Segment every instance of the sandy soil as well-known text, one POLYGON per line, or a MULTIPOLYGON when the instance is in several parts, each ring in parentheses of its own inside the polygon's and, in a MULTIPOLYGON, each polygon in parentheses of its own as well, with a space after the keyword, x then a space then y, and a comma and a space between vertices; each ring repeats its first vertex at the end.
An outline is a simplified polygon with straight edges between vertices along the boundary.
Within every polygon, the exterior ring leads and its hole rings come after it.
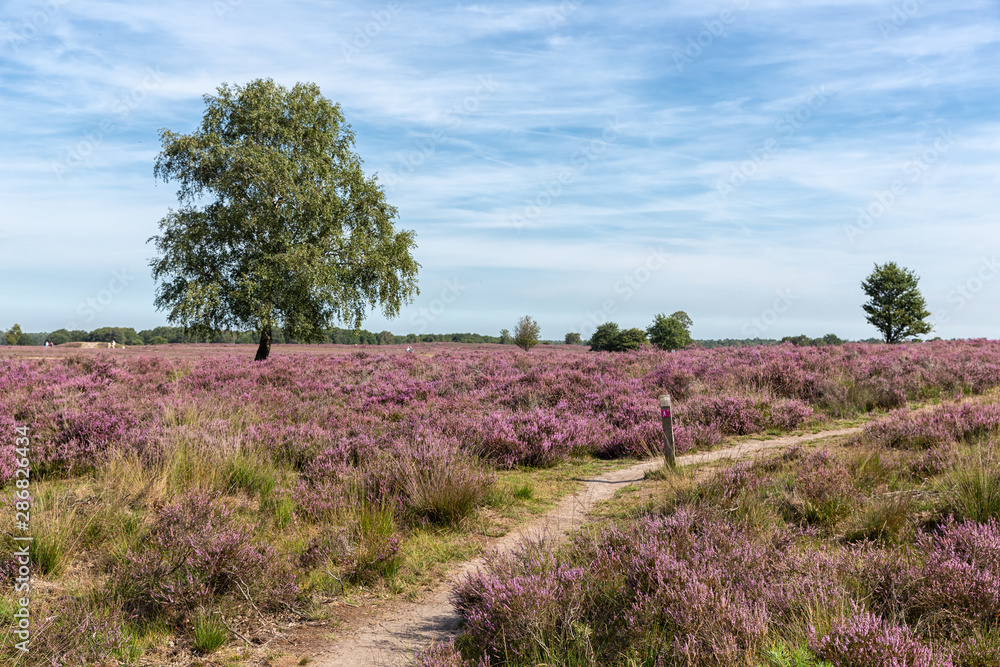
MULTIPOLYGON (((357 615, 353 622, 337 630, 344 638, 319 649, 310 656, 315 667, 392 667, 410 664, 415 652, 435 641, 446 639, 458 630, 461 620, 449 601, 449 595, 456 582, 482 566, 484 561, 479 558, 458 565, 444 582, 415 602, 399 602, 382 609, 375 618, 357 615)), ((662 466, 662 459, 654 459, 591 479, 581 479, 582 488, 541 517, 497 540, 493 548, 500 551, 512 551, 522 540, 543 537, 560 537, 584 524, 591 509, 600 501, 609 499, 624 486, 643 482, 645 471, 662 466)), ((779 437, 766 440, 750 440, 733 447, 715 451, 679 456, 678 465, 689 465, 725 459, 753 458, 808 442, 860 432, 860 428, 848 428, 798 436, 779 437)))

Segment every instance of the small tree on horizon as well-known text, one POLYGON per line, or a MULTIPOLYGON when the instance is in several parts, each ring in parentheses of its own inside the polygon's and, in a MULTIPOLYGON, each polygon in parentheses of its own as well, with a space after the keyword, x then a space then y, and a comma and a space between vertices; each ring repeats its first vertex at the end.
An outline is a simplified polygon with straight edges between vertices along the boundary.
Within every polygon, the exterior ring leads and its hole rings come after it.
POLYGON ((531 317, 526 315, 520 319, 516 326, 514 331, 513 342, 526 351, 539 344, 539 339, 540 327, 531 317))
POLYGON ((590 351, 619 351, 620 337, 621 332, 617 323, 611 322, 607 322, 597 326, 589 341, 590 347, 590 351))
POLYGON ((932 314, 926 309, 926 303, 917 286, 919 279, 913 272, 892 262, 880 266, 876 263, 873 271, 861 285, 864 292, 870 300, 861 307, 867 314, 866 320, 878 329, 886 343, 892 344, 900 342, 906 337, 930 333, 932 329, 931 325, 923 320, 932 314))
POLYGON ((503 328, 505 329, 501 329, 499 339, 500 337, 500 344, 504 345, 511 344, 512 341, 509 329, 503 328))
POLYGON ((565 334, 565 345, 581 345, 581 336, 579 333, 572 332, 565 334))
POLYGON ((5 341, 7 345, 11 346, 20 345, 20 340, 23 334, 19 324, 15 323, 5 334, 5 341))
POLYGON ((693 324, 691 318, 683 311, 676 311, 668 317, 662 313, 655 315, 653 323, 646 330, 652 344, 662 350, 676 350, 685 348, 693 342, 690 333, 690 328, 693 324))

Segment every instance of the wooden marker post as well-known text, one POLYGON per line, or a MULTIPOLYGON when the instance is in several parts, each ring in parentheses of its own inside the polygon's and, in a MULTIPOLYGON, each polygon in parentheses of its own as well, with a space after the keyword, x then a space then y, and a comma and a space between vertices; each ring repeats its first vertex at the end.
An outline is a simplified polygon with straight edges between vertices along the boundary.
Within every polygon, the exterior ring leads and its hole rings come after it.
POLYGON ((667 393, 659 397, 661 410, 662 426, 664 433, 664 453, 666 464, 670 467, 675 467, 675 448, 671 410, 671 398, 667 393))

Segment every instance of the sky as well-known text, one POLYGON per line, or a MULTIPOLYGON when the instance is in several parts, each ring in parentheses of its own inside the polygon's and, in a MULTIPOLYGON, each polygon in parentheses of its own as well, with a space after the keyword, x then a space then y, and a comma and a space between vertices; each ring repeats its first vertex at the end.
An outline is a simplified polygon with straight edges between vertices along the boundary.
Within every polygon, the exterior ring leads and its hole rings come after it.
POLYGON ((1000 3, 985 1, 760 0, 504 3, 208 0, 156 3, 101 0, 12 1, 0 5, 0 329, 19 323, 24 331, 130 326, 140 330, 168 323, 153 305, 156 289, 149 266, 159 222, 176 203, 176 186, 153 178, 160 129, 192 133, 217 87, 268 77, 285 86, 312 81, 341 108, 356 135, 356 150, 398 210, 397 228, 415 231, 420 294, 391 321, 375 308, 362 326, 396 333, 474 332, 495 335, 530 314, 547 340, 580 331, 586 339, 602 321, 645 329, 657 313, 688 312, 694 338, 775 338, 800 334, 861 339, 879 335, 865 320, 861 283, 876 265, 892 261, 917 273, 937 337, 997 337, 1000 330, 1000 117, 1000 3))

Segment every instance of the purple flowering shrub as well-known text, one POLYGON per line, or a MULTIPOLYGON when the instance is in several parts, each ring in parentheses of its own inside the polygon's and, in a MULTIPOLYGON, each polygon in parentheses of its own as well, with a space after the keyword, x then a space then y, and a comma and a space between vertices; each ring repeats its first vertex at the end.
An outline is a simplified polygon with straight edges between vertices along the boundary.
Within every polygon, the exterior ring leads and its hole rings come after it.
POLYGON ((620 664, 622 655, 658 656, 665 664, 736 665, 764 638, 769 624, 801 618, 812 604, 831 604, 842 595, 830 575, 834 564, 821 555, 800 553, 791 534, 757 535, 706 514, 682 510, 668 517, 641 519, 628 526, 612 526, 596 534, 580 533, 563 551, 555 552, 539 543, 525 545, 517 554, 490 557, 486 571, 472 576, 458 587, 454 598, 466 624, 457 644, 466 659, 488 659, 500 664, 532 664, 544 655, 550 662, 590 656, 593 664, 620 664))
MULTIPOLYGON (((140 533, 90 532, 73 545, 117 553, 109 581, 130 613, 184 618, 198 605, 245 604, 247 595, 264 610, 302 602, 294 575, 328 568, 349 582, 377 583, 399 570, 409 529, 426 524, 459 524, 486 501, 496 469, 554 465, 572 456, 645 457, 663 447, 657 396, 672 395, 677 451, 717 445, 729 436, 793 430, 825 418, 905 406, 908 401, 980 394, 1000 385, 1000 343, 989 341, 937 342, 918 345, 688 349, 670 354, 650 349, 615 355, 538 348, 529 355, 504 347, 433 347, 433 355, 380 353, 309 355, 282 347, 265 363, 251 363, 244 353, 206 358, 88 354, 43 360, 0 359, 0 486, 10 487, 14 423, 31 426, 33 466, 52 477, 81 477, 100 488, 103 467, 120 452, 126 473, 167 485, 167 496, 187 480, 219 493, 183 495, 160 507, 161 487, 129 496, 140 533), (259 461, 273 479, 266 492, 249 493, 253 480, 233 481, 232 465, 259 461), (274 540, 276 530, 289 531, 288 539, 274 540)), ((685 498, 677 517, 645 519, 574 542, 564 553, 497 567, 511 575, 481 588, 489 596, 468 602, 469 614, 484 614, 459 648, 473 655, 550 661, 513 640, 537 647, 542 635, 571 661, 612 664, 620 660, 715 664, 752 652, 769 625, 803 617, 807 605, 839 596, 830 556, 817 555, 811 541, 838 539, 836 549, 855 552, 841 531, 847 515, 889 491, 887 479, 874 480, 841 461, 799 453, 776 464, 763 461, 726 468, 704 490, 685 498), (538 594, 520 594, 517 581, 538 594)), ((910 627, 920 641, 953 631, 978 652, 955 653, 957 664, 979 667, 996 636, 993 566, 984 564, 989 541, 984 533, 962 540, 923 518, 892 534, 909 538, 921 528, 951 550, 938 551, 918 540, 897 560, 871 557, 869 565, 884 564, 892 578, 847 568, 872 595, 871 609, 889 622, 910 627)), ((948 406, 911 415, 898 412, 869 426, 862 440, 905 463, 897 479, 913 484, 949 472, 955 442, 978 444, 997 433, 1000 414, 994 406, 948 406)), ((914 505, 940 519, 945 513, 933 490, 914 505)), ((880 542, 878 554, 896 553, 880 542)), ((856 531, 862 540, 881 533, 856 531)))
POLYGON ((920 478, 931 477, 939 475, 951 468, 954 456, 951 446, 939 446, 922 452, 914 459, 910 462, 909 471, 914 477, 920 478))
POLYGON ((566 458, 575 451, 582 450, 588 434, 586 421, 566 411, 553 408, 540 408, 527 412, 501 410, 486 414, 467 426, 460 436, 465 445, 472 451, 502 468, 511 468, 519 466, 548 467, 566 458))
POLYGON ((920 533, 912 546, 880 551, 868 545, 859 547, 847 566, 860 583, 873 611, 886 618, 900 618, 929 635, 944 638, 967 636, 996 627, 1000 621, 1000 525, 995 521, 983 524, 972 522, 957 523, 952 521, 941 526, 939 532, 920 533))
POLYGON ((915 412, 900 410, 894 411, 887 416, 866 425, 862 433, 854 439, 855 444, 887 448, 916 449, 931 449, 941 445, 984 438, 1000 430, 1000 405, 971 403, 941 405, 932 409, 915 412))
POLYGON ((833 529, 840 520, 848 516, 858 504, 860 497, 859 491, 855 488, 856 478, 843 463, 832 456, 829 451, 825 450, 803 457, 794 468, 794 480, 790 492, 786 497, 783 509, 787 520, 802 525, 809 525, 833 529))
POLYGON ((75 665, 131 664, 140 656, 130 623, 136 619, 136 615, 127 609, 121 598, 105 598, 98 607, 90 604, 84 599, 67 596, 56 601, 52 608, 45 609, 37 616, 30 641, 30 655, 33 660, 30 664, 75 665))
POLYGON ((292 603, 298 592, 294 577, 285 558, 255 535, 254 527, 241 520, 234 509, 227 506, 220 494, 194 492, 181 497, 157 511, 155 521, 141 541, 126 552, 114 566, 111 575, 112 587, 122 595, 128 608, 144 616, 157 612, 169 614, 185 613, 200 607, 212 607, 221 599, 227 599, 229 604, 242 605, 249 599, 261 609, 280 609, 292 603))
POLYGON ((0 488, 14 479, 19 457, 16 452, 16 439, 17 433, 15 429, 18 425, 11 415, 0 412, 0 431, 3 435, 0 439, 0 488))
POLYGON ((835 667, 953 667, 952 656, 938 652, 921 642, 907 626, 892 625, 879 617, 867 612, 860 611, 849 617, 836 623, 829 633, 822 637, 813 636, 810 640, 810 649, 835 667))
MULTIPOLYGON (((644 456, 661 448, 657 398, 662 392, 673 395, 678 451, 713 445, 726 435, 758 433, 768 429, 791 430, 823 415, 849 415, 875 408, 900 407, 908 400, 955 392, 978 393, 1000 384, 1000 344, 988 341, 938 342, 914 346, 843 345, 820 348, 776 347, 691 349, 670 353, 649 349, 623 354, 571 354, 552 349, 528 356, 509 349, 444 349, 433 356, 360 353, 324 356, 282 354, 257 365, 237 356, 202 360, 84 355, 45 362, 0 358, 0 417, 30 422, 40 445, 34 463, 70 475, 99 466, 111 449, 131 450, 154 460, 177 426, 174 415, 192 415, 190 426, 204 431, 201 414, 211 413, 223 423, 216 428, 231 445, 265 447, 277 464, 301 470, 330 442, 345 437, 382 438, 391 424, 413 421, 430 426, 501 467, 551 464, 579 452, 605 457, 644 456)), ((947 425, 917 424, 934 441, 994 430, 998 418, 995 411, 950 437, 947 425)), ((892 435, 893 426, 870 427, 869 436, 896 441, 908 437, 900 416, 901 437, 892 435)))
POLYGON ((696 448, 708 448, 716 445, 723 441, 724 436, 718 426, 714 424, 689 423, 679 425, 674 427, 675 445, 677 453, 683 453, 696 448))

